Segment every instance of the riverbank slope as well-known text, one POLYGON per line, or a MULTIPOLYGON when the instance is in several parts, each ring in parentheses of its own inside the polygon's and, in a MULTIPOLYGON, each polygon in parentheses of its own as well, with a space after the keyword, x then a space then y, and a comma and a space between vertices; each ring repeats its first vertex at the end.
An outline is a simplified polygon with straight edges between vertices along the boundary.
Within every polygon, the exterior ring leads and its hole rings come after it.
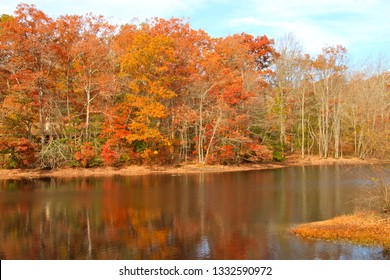
POLYGON ((190 164, 185 164, 177 166, 130 166, 117 168, 113 167, 79 168, 69 168, 69 167, 50 170, 34 169, 0 169, 0 180, 19 179, 32 179, 48 177, 58 178, 73 177, 105 176, 120 175, 129 175, 166 174, 187 174, 211 172, 229 172, 271 169, 282 168, 292 166, 321 165, 326 165, 341 164, 354 165, 373 164, 386 163, 382 161, 374 159, 363 160, 358 158, 326 159, 321 159, 317 157, 306 157, 304 160, 296 156, 292 156, 283 162, 276 162, 249 164, 231 165, 212 165, 190 164))

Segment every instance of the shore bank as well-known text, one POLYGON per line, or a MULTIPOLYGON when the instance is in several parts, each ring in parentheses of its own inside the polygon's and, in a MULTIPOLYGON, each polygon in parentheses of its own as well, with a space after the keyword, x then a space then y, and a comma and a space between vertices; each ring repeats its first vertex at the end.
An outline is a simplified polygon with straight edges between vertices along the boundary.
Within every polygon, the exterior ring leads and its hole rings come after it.
POLYGON ((351 242, 356 244, 374 246, 381 246, 386 249, 390 249, 390 216, 384 216, 370 212, 360 212, 354 214, 341 216, 328 220, 299 225, 291 229, 290 232, 303 239, 319 239, 331 241, 340 241, 351 242))
POLYGON ((166 174, 189 174, 211 172, 230 172, 255 170, 274 169, 295 166, 318 165, 331 165, 335 164, 348 165, 356 165, 373 164, 386 163, 382 161, 374 159, 363 160, 358 158, 326 159, 321 159, 317 157, 308 157, 304 159, 297 157, 289 157, 285 162, 275 162, 251 164, 229 165, 212 165, 190 164, 185 164, 178 166, 129 166, 116 168, 114 167, 76 168, 60 168, 51 170, 33 169, 0 169, 0 180, 19 179, 32 179, 48 177, 58 178, 75 177, 103 176, 124 175, 129 175, 166 174))

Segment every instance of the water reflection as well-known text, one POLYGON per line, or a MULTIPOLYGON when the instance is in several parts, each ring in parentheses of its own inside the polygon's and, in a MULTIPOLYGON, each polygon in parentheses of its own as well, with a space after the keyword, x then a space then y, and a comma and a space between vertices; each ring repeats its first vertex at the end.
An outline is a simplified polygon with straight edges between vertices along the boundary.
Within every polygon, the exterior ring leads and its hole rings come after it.
POLYGON ((68 180, 47 179, 30 181, 0 181, 0 255, 1 259, 384 259, 389 259, 389 255, 380 248, 374 248, 324 242, 304 242, 288 234, 286 229, 294 224, 325 219, 352 211, 355 205, 351 202, 362 182, 357 176, 361 171, 335 166, 302 167, 273 170, 232 173, 186 175, 180 176, 160 175, 127 177, 87 178, 68 180))

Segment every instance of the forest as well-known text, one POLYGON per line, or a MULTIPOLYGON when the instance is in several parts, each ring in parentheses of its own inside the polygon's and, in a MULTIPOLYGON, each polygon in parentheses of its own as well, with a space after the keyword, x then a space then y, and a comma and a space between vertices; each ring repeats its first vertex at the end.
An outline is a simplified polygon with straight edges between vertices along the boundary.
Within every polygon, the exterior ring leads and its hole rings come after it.
POLYGON ((2 15, 0 19, 0 168, 40 168, 142 165, 178 165, 187 163, 214 164, 232 164, 282 161, 289 155, 328 157, 390 158, 390 74, 383 60, 368 60, 361 69, 348 68, 348 51, 342 45, 326 46, 318 55, 307 55, 292 34, 274 41, 265 35, 235 34, 220 38, 213 38, 204 31, 192 29, 189 20, 152 18, 142 22, 135 21, 118 26, 112 24, 102 16, 88 15, 68 15, 52 18, 32 5, 20 4, 13 15, 2 15))

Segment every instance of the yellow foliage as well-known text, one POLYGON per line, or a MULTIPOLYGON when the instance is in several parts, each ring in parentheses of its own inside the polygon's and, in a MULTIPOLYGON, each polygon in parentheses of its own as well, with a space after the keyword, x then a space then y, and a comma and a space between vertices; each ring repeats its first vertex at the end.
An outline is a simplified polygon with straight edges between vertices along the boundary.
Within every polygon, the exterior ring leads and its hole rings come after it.
POLYGON ((126 125, 129 132, 125 138, 130 143, 136 140, 143 140, 154 139, 154 141, 162 141, 164 137, 162 135, 159 128, 160 120, 168 116, 168 111, 165 104, 167 100, 176 96, 175 92, 171 89, 175 76, 171 71, 175 60, 174 53, 174 44, 173 39, 163 35, 154 36, 140 29, 135 35, 133 39, 121 61, 121 68, 122 76, 127 77, 130 82, 128 84, 129 91, 123 104, 129 109, 130 115, 126 117, 126 125))

